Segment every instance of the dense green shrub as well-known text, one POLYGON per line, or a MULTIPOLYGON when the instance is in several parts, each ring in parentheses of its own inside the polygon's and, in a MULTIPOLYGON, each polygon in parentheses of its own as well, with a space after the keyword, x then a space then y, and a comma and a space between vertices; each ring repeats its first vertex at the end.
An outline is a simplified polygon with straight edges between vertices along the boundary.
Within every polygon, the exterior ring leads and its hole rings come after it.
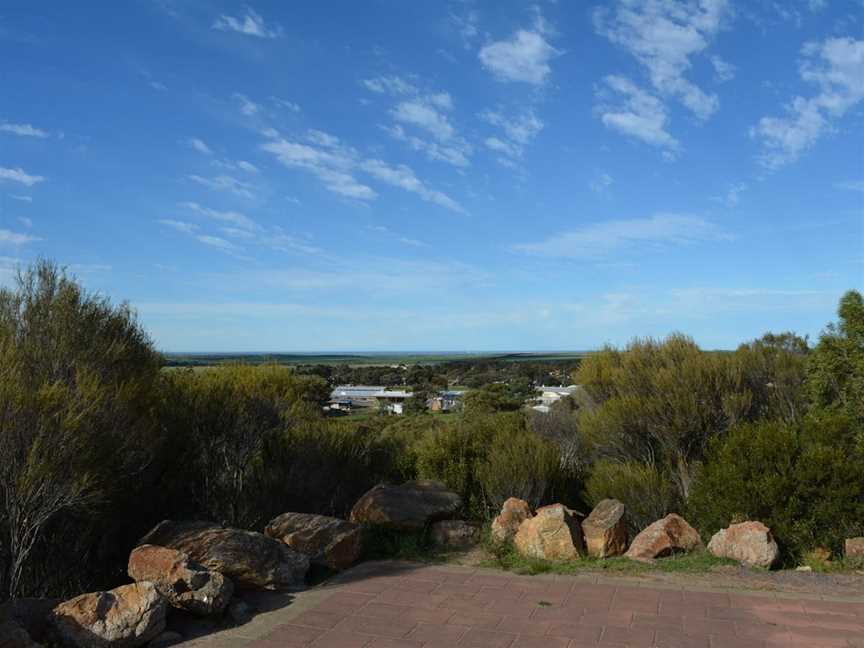
POLYGON ((0 291, 0 523, 0 589, 12 596, 64 590, 76 579, 82 557, 95 566, 110 561, 112 547, 120 542, 126 529, 123 522, 129 502, 138 501, 140 509, 147 509, 153 476, 151 465, 158 456, 160 438, 155 415, 155 394, 160 360, 150 340, 126 305, 114 306, 105 299, 85 291, 56 266, 44 261, 18 275, 16 289, 0 291), (116 514, 118 522, 107 528, 99 525, 116 514))
POLYGON ((590 505, 594 506, 601 500, 608 498, 618 499, 626 505, 628 526, 632 536, 653 522, 672 512, 681 512, 682 502, 672 479, 655 466, 645 463, 632 461, 626 462, 615 462, 607 460, 601 460, 593 466, 589 477, 585 484, 586 498, 590 505))
POLYGON ((482 416, 469 416, 443 426, 422 438, 416 447, 418 473, 420 477, 439 480, 461 495, 469 514, 484 519, 496 514, 505 500, 513 496, 525 499, 534 507, 548 502, 555 494, 576 491, 576 487, 568 489, 560 467, 559 452, 553 443, 540 437, 527 429, 525 416, 521 411, 482 416))
POLYGON ((823 545, 836 553, 841 551, 844 538, 864 533, 864 456, 855 446, 854 430, 848 418, 837 416, 812 416, 798 424, 788 424, 778 421, 743 425, 732 430, 726 438, 715 440, 701 469, 688 504, 689 517, 706 537, 731 523, 751 519, 760 520, 771 528, 788 563, 796 563, 807 551, 823 545))

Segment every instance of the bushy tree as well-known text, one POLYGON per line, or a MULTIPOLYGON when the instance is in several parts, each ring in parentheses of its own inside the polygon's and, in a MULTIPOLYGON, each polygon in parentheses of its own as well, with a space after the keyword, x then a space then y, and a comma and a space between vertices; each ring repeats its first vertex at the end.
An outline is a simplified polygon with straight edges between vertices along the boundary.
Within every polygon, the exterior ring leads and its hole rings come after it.
MULTIPOLYGON (((18 273, 14 289, 0 290, 0 491, 2 543, 0 579, 10 596, 40 591, 36 576, 25 583, 28 569, 40 571, 33 556, 49 526, 74 514, 87 519, 98 507, 106 507, 138 489, 138 479, 148 468, 158 445, 154 412, 154 397, 160 359, 128 305, 113 306, 107 299, 86 291, 60 268, 46 261, 18 273)), ((71 526, 58 524, 54 543, 62 543, 71 526)), ((78 558, 67 554, 64 559, 73 562, 78 558)))
POLYGON ((464 396, 463 409, 466 415, 473 416, 480 416, 493 414, 499 412, 517 411, 522 407, 525 401, 521 391, 514 391, 509 385, 502 383, 493 383, 470 391, 464 396))

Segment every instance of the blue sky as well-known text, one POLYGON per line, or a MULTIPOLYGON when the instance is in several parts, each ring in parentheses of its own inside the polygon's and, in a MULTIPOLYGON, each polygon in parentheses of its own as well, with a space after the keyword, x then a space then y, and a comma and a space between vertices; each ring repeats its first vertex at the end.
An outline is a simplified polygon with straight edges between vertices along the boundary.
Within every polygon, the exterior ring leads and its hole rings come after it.
POLYGON ((708 348, 729 348, 771 329, 815 335, 831 320, 843 290, 864 287, 864 4, 859 0, 622 0, 606 2, 254 2, 246 4, 199 0, 64 3, 5 0, 0 9, 0 281, 8 284, 17 265, 45 255, 67 265, 89 288, 132 303, 159 346, 166 350, 498 350, 583 349, 681 330, 708 348))

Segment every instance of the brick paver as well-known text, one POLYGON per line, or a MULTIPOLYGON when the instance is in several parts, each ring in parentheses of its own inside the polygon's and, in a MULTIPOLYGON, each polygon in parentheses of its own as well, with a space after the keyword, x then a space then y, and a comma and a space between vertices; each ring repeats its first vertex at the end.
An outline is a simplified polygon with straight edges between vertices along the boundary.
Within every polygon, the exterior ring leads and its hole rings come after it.
MULTIPOLYGON (((286 606, 284 624, 277 615, 268 630, 253 637, 213 640, 212 645, 248 646, 254 648, 309 647, 408 648, 585 648, 591 646, 611 648, 768 648, 787 645, 811 648, 864 647, 864 601, 809 599, 769 593, 712 592, 654 588, 626 582, 591 582, 582 577, 548 576, 531 577, 464 568, 388 563, 367 563, 344 573, 316 594, 316 599, 298 614, 286 606)), ((208 646, 207 637, 194 643, 208 646)))

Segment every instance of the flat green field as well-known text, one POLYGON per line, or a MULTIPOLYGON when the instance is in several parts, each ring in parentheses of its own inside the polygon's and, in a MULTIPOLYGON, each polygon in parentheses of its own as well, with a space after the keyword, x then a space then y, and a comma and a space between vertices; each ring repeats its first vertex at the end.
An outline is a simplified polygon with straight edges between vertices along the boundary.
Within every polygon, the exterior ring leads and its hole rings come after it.
POLYGON ((391 365, 434 364, 449 362, 489 360, 511 362, 544 362, 572 360, 585 357, 588 353, 583 351, 551 352, 527 353, 512 352, 498 353, 426 353, 420 352, 392 353, 339 353, 317 354, 295 353, 250 354, 242 353, 235 354, 227 353, 166 353, 164 355, 167 367, 200 367, 211 366, 228 362, 240 362, 252 364, 313 365, 387 366, 391 365))

